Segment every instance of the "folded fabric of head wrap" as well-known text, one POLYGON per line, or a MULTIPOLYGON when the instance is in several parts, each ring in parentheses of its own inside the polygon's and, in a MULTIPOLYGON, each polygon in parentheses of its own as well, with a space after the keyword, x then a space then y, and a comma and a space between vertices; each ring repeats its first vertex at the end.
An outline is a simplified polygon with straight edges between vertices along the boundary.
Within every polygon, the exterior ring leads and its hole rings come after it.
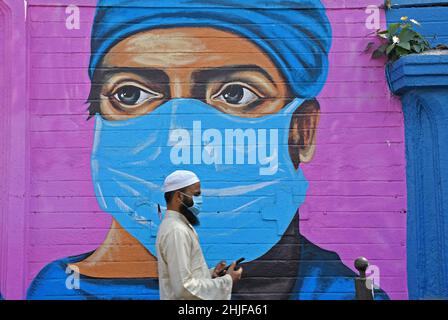
POLYGON ((91 46, 91 58, 89 70, 90 79, 93 79, 95 71, 108 51, 120 41, 134 34, 153 29, 176 27, 210 27, 234 33, 251 41, 260 47, 272 60, 280 70, 294 95, 301 98, 308 99, 316 97, 325 83, 328 71, 328 55, 331 45, 331 28, 323 4, 317 0, 172 0, 98 0, 97 10, 92 31, 91 46))

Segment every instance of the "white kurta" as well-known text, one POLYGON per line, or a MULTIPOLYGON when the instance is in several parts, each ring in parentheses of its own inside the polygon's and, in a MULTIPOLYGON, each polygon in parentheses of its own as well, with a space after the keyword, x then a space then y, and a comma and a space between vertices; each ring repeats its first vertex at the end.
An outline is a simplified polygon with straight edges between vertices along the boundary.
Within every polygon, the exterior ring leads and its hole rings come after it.
POLYGON ((198 236, 193 227, 183 215, 175 211, 167 210, 164 218, 159 228, 156 242, 156 246, 158 261, 160 296, 160 300, 230 300, 233 281, 230 275, 225 276, 212 279, 213 269, 208 269, 207 265, 200 246, 198 236))

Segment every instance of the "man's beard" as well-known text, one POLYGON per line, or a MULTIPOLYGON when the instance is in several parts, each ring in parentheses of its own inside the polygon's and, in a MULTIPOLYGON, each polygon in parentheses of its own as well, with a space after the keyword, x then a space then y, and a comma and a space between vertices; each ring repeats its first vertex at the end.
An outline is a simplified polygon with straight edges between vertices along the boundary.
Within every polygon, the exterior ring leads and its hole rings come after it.
POLYGON ((191 225, 196 226, 200 225, 200 222, 197 216, 192 213, 184 204, 181 204, 180 211, 180 213, 184 215, 187 219, 191 225))

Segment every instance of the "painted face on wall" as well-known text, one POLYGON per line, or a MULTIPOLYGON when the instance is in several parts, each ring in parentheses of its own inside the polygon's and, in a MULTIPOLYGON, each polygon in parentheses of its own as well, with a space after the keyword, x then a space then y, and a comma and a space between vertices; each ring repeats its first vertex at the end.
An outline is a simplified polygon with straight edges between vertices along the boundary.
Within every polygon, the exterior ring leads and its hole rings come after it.
POLYGON ((197 99, 224 113, 246 118, 256 118, 279 112, 292 98, 284 78, 271 60, 263 51, 250 41, 232 33, 211 28, 170 28, 151 30, 134 35, 119 43, 106 54, 97 77, 101 100, 99 106, 101 114, 108 120, 124 120, 151 112, 167 101, 178 98, 190 98, 197 99))
POLYGON ((122 38, 105 51, 100 60, 93 56, 91 64, 92 87, 90 114, 96 118, 95 139, 92 154, 92 176, 98 201, 103 210, 112 214, 119 223, 154 255, 157 230, 161 220, 156 207, 164 204, 162 186, 164 178, 175 170, 192 170, 201 178, 203 204, 198 231, 207 261, 212 264, 222 259, 233 260, 243 256, 249 261, 259 258, 279 241, 304 200, 308 184, 298 163, 311 161, 315 146, 315 130, 318 122, 319 106, 316 100, 307 97, 306 84, 302 94, 297 94, 297 87, 266 51, 254 42, 239 34, 218 28, 206 27, 171 26, 164 28, 153 28, 134 33, 122 38))

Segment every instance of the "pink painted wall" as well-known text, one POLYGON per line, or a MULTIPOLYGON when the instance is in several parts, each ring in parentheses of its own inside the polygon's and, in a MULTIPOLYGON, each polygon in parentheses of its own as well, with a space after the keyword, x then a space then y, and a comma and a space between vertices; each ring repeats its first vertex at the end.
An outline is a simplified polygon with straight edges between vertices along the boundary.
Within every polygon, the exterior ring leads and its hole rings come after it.
MULTIPOLYGON (((365 7, 374 3, 381 5, 383 1, 329 1, 325 1, 333 30, 333 45, 330 57, 330 70, 327 83, 319 97, 322 113, 319 129, 317 154, 311 163, 303 167, 310 184, 305 204, 301 208, 301 231, 307 238, 321 247, 338 253, 345 264, 354 270, 353 260, 359 256, 365 256, 381 270, 381 287, 394 299, 406 299, 406 194, 403 117, 400 102, 389 94, 384 74, 384 61, 375 61, 362 51, 370 40, 365 24, 366 16, 365 7)), ((8 240, 1 243, 4 260, 20 264, 20 272, 0 272, 3 295, 11 299, 23 298, 27 287, 37 273, 48 263, 57 259, 93 250, 102 242, 110 225, 111 217, 99 209, 90 176, 90 155, 94 121, 86 121, 86 100, 90 86, 87 71, 90 49, 89 39, 96 0, 51 1, 31 0, 27 9, 26 34, 19 34, 26 43, 28 64, 20 66, 26 71, 28 85, 12 87, 13 93, 22 97, 10 105, 20 108, 23 124, 19 130, 25 146, 11 151, 14 155, 8 161, 26 156, 27 177, 23 177, 24 206, 15 212, 8 211, 8 217, 23 214, 23 220, 9 220, 18 224, 19 230, 7 234, 8 240), (81 30, 67 30, 65 26, 65 6, 56 4, 74 3, 81 6, 81 30), (24 251, 13 254, 11 247, 14 243, 24 251)), ((16 4, 6 1, 19 13, 23 6, 16 4)), ((3 261, 2 266, 13 269, 12 263, 3 261)), ((386 21, 382 15, 382 26, 386 21)))
POLYGON ((19 1, 0 1, 0 22, 3 31, 2 54, 2 94, 0 101, 3 115, 1 131, 2 148, 0 158, 0 164, 2 168, 2 199, 0 212, 3 213, 1 231, 1 252, 0 289, 3 295, 9 298, 18 299, 23 297, 24 275, 26 267, 25 252, 27 248, 25 222, 28 209, 26 191, 28 184, 28 159, 27 147, 28 141, 27 126, 28 122, 27 105, 27 93, 26 70, 27 64, 26 51, 22 49, 26 47, 26 31, 24 5, 19 1))
MULTIPOLYGON (((305 174, 310 181, 307 198, 300 212, 305 221, 301 222, 301 230, 304 235, 320 246, 338 253, 345 264, 354 270, 353 261, 359 256, 364 256, 381 269, 381 287, 394 299, 407 299, 406 274, 406 181, 403 117, 400 100, 390 95, 384 75, 384 61, 371 60, 370 55, 362 53, 367 43, 372 40, 368 35, 371 31, 365 28, 366 17, 365 8, 370 5, 381 5, 384 1, 324 1, 333 29, 333 45, 330 57, 330 70, 327 83, 319 98, 323 112, 317 144, 317 153, 312 162, 304 167, 305 174)), ((385 23, 384 12, 381 10, 381 28, 385 23)))

